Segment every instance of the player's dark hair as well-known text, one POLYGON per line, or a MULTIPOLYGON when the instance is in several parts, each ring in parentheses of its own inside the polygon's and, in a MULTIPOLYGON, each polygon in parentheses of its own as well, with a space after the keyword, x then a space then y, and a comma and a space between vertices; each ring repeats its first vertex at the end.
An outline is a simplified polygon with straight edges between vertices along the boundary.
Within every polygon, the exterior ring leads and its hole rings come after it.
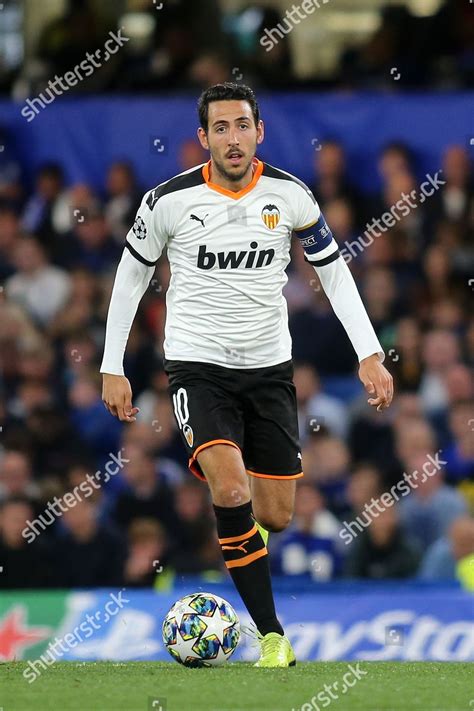
POLYGON ((230 82, 217 84, 212 86, 203 91, 198 101, 198 113, 200 125, 207 133, 208 127, 208 111, 209 103, 217 101, 243 100, 248 102, 251 108, 255 123, 257 126, 260 116, 259 107, 253 90, 248 86, 230 82))

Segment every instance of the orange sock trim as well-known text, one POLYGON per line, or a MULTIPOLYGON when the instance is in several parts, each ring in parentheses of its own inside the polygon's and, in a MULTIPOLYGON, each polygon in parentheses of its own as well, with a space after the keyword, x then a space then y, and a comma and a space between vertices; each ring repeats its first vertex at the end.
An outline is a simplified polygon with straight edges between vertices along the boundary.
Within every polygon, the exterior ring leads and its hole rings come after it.
POLYGON ((255 534, 258 530, 255 524, 249 531, 243 534, 237 536, 219 539, 218 540, 220 544, 224 544, 236 542, 243 540, 255 534))
POLYGON ((263 556, 268 554, 267 548, 265 547, 257 551, 242 558, 225 562, 227 568, 240 567, 246 566, 255 560, 263 556))

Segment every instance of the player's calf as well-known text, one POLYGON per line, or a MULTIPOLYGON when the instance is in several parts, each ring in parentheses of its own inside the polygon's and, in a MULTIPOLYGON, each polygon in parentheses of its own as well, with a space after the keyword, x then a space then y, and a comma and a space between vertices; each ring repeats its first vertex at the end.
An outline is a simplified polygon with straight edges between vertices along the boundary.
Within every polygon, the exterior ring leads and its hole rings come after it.
POLYGON ((273 631, 282 636, 283 630, 276 616, 271 586, 268 553, 265 543, 252 515, 252 503, 248 502, 232 507, 214 506, 217 523, 217 532, 226 566, 240 595, 259 631, 263 636, 273 631))
POLYGON ((273 532, 280 532, 286 529, 289 525, 291 523, 293 512, 287 508, 274 511, 269 511, 261 508, 253 502, 253 510, 255 518, 262 527, 268 531, 273 532))
POLYGON ((251 491, 253 510, 254 515, 259 524, 269 531, 274 532, 279 532, 284 530, 291 522, 293 514, 296 485, 296 480, 287 480, 256 478, 251 477, 251 491))
POLYGON ((201 451, 198 455, 198 462, 210 486, 216 518, 218 536, 226 566, 240 595, 259 631, 263 636, 273 631, 282 636, 283 630, 276 616, 271 586, 267 548, 253 517, 248 479, 240 451, 229 445, 215 444, 201 451))

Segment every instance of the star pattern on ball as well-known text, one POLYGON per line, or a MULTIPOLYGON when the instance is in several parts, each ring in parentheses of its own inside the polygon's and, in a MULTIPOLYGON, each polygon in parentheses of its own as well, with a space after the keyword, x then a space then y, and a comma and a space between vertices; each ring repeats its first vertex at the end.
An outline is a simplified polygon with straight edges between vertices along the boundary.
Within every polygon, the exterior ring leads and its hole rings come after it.
POLYGON ((240 636, 240 626, 238 618, 232 606, 226 601, 215 594, 201 592, 183 597, 173 605, 164 619, 162 627, 163 641, 164 645, 170 654, 177 662, 190 667, 214 666, 224 663, 234 652, 238 644, 240 636))

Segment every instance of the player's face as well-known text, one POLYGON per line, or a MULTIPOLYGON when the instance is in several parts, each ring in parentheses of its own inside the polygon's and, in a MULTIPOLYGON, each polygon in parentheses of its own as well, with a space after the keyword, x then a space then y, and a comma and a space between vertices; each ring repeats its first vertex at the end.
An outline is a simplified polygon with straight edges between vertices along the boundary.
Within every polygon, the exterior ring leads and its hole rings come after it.
POLYGON ((250 105, 246 101, 236 100, 210 102, 208 109, 208 129, 207 134, 201 127, 198 131, 198 136, 203 147, 209 150, 213 164, 218 172, 226 179, 232 182, 237 182, 243 179, 248 172, 251 176, 251 164, 256 152, 256 146, 263 141, 263 123, 261 119, 256 127, 250 105))

